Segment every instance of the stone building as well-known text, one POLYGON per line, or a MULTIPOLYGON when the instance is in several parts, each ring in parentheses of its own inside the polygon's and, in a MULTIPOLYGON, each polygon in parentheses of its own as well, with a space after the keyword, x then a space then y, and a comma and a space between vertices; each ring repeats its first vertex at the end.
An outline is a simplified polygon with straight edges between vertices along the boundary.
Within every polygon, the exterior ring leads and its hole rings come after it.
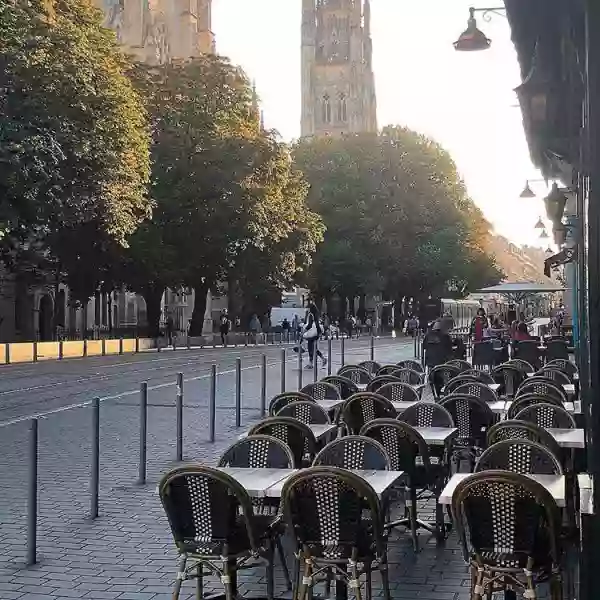
POLYGON ((341 135, 350 133, 377 132, 376 99, 372 59, 372 43, 370 31, 371 12, 369 0, 302 0, 301 84, 302 92, 301 136, 341 135))

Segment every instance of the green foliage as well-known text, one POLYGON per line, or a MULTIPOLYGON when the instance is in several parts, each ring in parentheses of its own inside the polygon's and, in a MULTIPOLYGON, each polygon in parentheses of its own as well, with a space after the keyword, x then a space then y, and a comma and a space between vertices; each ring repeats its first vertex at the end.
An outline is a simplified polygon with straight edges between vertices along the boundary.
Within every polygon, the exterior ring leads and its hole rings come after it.
POLYGON ((459 281, 467 288, 474 289, 497 279, 500 275, 493 262, 483 249, 489 226, 470 198, 450 156, 436 143, 405 128, 387 126, 380 135, 361 135, 300 141, 294 151, 296 162, 310 183, 309 206, 322 215, 327 229, 325 240, 316 253, 310 286, 321 297, 336 292, 344 296, 383 293, 391 298, 406 296, 417 298, 425 294, 443 294, 449 280, 459 281))

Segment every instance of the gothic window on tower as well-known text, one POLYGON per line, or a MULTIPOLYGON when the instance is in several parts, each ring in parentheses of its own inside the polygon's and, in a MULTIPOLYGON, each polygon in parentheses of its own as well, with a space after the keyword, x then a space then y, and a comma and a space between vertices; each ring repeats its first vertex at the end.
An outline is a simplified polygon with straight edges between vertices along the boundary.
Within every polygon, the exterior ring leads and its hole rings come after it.
POLYGON ((323 97, 322 110, 322 119, 323 123, 331 123, 331 105, 329 95, 325 94, 323 97))
POLYGON ((345 94, 341 93, 339 97, 337 111, 337 118, 338 122, 346 123, 347 119, 347 102, 345 94))

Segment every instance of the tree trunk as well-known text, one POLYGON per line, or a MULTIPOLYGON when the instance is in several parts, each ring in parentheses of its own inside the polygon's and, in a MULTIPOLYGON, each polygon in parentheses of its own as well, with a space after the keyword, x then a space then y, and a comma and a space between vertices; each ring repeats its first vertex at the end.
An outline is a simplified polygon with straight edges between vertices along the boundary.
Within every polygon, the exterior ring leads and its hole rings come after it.
POLYGON ((146 312, 148 332, 148 336, 152 338, 158 338, 160 334, 161 303, 164 290, 164 286, 154 285, 148 285, 143 291, 142 295, 146 303, 146 312))
POLYGON ((203 332, 204 321, 204 317, 206 309, 206 302, 207 294, 211 286, 206 282, 200 283, 194 286, 195 293, 194 306, 189 335, 192 336, 201 336, 203 332))

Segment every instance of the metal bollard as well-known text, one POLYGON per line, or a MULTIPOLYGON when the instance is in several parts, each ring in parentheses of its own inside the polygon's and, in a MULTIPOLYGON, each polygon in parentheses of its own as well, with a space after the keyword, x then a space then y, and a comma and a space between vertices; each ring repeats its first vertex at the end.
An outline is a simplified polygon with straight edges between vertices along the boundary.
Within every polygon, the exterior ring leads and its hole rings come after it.
POLYGON ((87 339, 84 339, 83 342, 83 357, 87 357, 88 355, 88 343, 87 339))
POLYGON ((327 367, 327 373, 329 377, 332 373, 332 367, 331 363, 332 359, 332 340, 330 337, 328 340, 328 353, 327 362, 328 360, 327 367))
POLYGON ((135 353, 139 353, 140 350, 139 339, 137 336, 135 339, 135 353))
POLYGON ((286 390, 286 350, 284 347, 281 351, 281 372, 280 376, 281 384, 281 393, 284 393, 286 390))
POLYGON ((263 354, 261 364, 261 406, 260 411, 261 417, 264 417, 266 410, 267 380, 267 358, 266 354, 263 354))
POLYGON ((38 490, 38 419, 32 419, 30 423, 29 434, 29 463, 28 499, 27 512, 27 565, 34 565, 37 561, 37 512, 38 490))
POLYGON ((177 378, 176 412, 176 461, 183 461, 183 410, 184 388, 184 382, 183 373, 178 373, 177 378))
POLYGON ((190 350, 191 348, 191 342, 189 334, 187 337, 186 335, 186 344, 187 350, 190 350))
POLYGON ((58 350, 58 356, 59 360, 62 360, 64 357, 64 343, 61 339, 61 341, 59 341, 58 350))
POLYGON ((301 347, 299 343, 298 350, 298 390, 301 390, 303 386, 303 360, 302 356, 301 347))
POLYGON ((36 341, 37 342, 33 342, 33 362, 37 362, 38 360, 38 342, 36 341))
POLYGON ((119 339, 119 355, 123 355, 124 351, 124 341, 122 337, 120 338, 119 339))
POLYGON ((313 356, 313 381, 315 384, 318 380, 318 351, 319 353, 318 345, 318 339, 315 339, 314 351, 313 356))
POLYGON ((106 356, 106 340, 103 338, 101 341, 101 352, 102 356, 106 356))
POLYGON ((146 480, 147 445, 147 413, 148 391, 148 384, 145 382, 140 385, 140 437, 138 481, 139 484, 145 484, 146 480))
POLYGON ((92 455, 90 481, 90 515, 92 519, 98 518, 99 500, 99 487, 100 465, 99 461, 100 443, 100 399, 95 397, 92 401, 92 455))
POLYGON ((414 349, 413 351, 414 357, 416 360, 419 356, 418 347, 417 334, 413 333, 413 340, 414 349))
POLYGON ((10 345, 11 344, 7 343, 5 345, 5 364, 10 364, 11 362, 10 345))
POLYGON ((235 378, 236 376, 235 389, 235 419, 236 427, 241 427, 241 387, 242 383, 241 378, 241 358, 237 358, 236 361, 235 378))
POLYGON ((159 354, 162 350, 161 345, 160 338, 156 338, 155 344, 156 343, 157 352, 159 352, 159 354))
POLYGON ((374 361, 375 351, 375 338, 372 334, 370 342, 370 360, 373 361, 374 361))
POLYGON ((342 335, 341 342, 341 356, 340 358, 341 362, 341 366, 343 367, 345 363, 345 339, 342 335))
POLYGON ((214 363, 211 367, 210 389, 209 404, 209 441, 214 443, 215 439, 215 432, 216 410, 216 366, 214 363))

